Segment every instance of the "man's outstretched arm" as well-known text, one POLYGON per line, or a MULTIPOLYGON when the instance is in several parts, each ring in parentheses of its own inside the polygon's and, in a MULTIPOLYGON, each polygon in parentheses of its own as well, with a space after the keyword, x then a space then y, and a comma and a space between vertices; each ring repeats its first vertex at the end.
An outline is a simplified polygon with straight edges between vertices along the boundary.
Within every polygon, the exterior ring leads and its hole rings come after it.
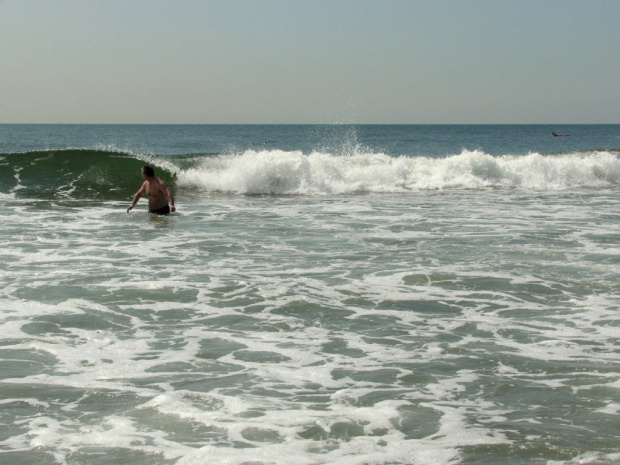
POLYGON ((176 208, 175 207, 175 203, 174 198, 171 191, 170 190, 165 184, 164 187, 164 188, 169 201, 170 207, 171 212, 175 212, 176 208))
POLYGON ((134 196, 132 202, 132 204, 128 207, 127 212, 127 213, 131 211, 142 196, 145 192, 145 182, 134 196))

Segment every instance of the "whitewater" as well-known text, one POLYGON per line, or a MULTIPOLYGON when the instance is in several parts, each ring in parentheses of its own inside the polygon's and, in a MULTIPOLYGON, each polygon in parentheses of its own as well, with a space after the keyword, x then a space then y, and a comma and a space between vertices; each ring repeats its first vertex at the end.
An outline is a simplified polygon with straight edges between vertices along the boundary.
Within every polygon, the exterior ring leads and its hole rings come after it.
POLYGON ((617 186, 620 181, 620 160, 616 153, 600 152, 546 156, 535 154, 495 157, 479 151, 467 152, 441 159, 422 157, 391 157, 387 155, 362 153, 348 156, 336 156, 324 153, 313 153, 306 155, 300 152, 267 151, 259 152, 249 151, 240 155, 205 159, 196 167, 178 172, 179 186, 194 187, 211 192, 229 192, 241 194, 291 194, 306 195, 362 193, 388 193, 418 190, 463 188, 474 189, 487 187, 541 189, 559 189, 575 187, 598 187, 617 186))
POLYGON ((620 464, 618 440, 619 396, 620 213, 620 126, 553 127, 571 138, 552 139, 550 126, 379 126, 357 127, 257 126, 57 126, 3 125, 0 134, 0 190, 4 216, 0 232, 0 463, 23 464, 340 464, 344 465, 559 464, 620 464), (125 211, 141 182, 140 168, 149 163, 174 191, 178 212, 164 217, 149 215, 143 199, 129 215, 125 211))

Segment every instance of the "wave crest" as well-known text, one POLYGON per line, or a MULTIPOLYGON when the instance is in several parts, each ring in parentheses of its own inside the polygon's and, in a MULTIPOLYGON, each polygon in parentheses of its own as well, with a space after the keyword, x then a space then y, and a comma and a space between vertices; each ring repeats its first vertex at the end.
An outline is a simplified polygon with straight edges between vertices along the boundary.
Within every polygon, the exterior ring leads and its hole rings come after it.
MULTIPOLYGON (((69 199, 119 200, 131 198, 142 181, 140 174, 141 167, 150 161, 148 156, 140 156, 118 150, 102 149, 65 149, 63 150, 45 150, 14 154, 7 154, 0 156, 0 192, 22 198, 51 199, 69 199)), ((172 181, 175 175, 163 166, 158 171, 158 175, 168 181, 172 181)))
POLYGON ((255 195, 332 195, 364 193, 395 193, 416 190, 514 188, 545 190, 583 188, 616 188, 620 183, 620 159, 617 152, 603 151, 580 152, 551 155, 540 154, 493 156, 480 151, 464 151, 460 154, 443 158, 417 157, 394 157, 381 153, 353 153, 349 155, 338 155, 322 152, 306 154, 299 151, 266 150, 227 155, 168 156, 137 154, 113 150, 66 149, 59 151, 43 151, 0 155, 0 193, 26 198, 51 198, 113 200, 128 200, 135 193, 141 181, 140 168, 147 163, 156 167, 157 174, 176 190, 255 195))
POLYGON ((359 154, 340 156, 317 152, 307 155, 297 151, 289 152, 277 151, 248 151, 241 154, 202 159, 196 166, 178 172, 177 182, 180 187, 197 188, 204 191, 243 194, 291 194, 308 195, 362 193, 389 193, 415 190, 501 188, 554 189, 617 187, 620 181, 620 160, 615 154, 608 152, 575 153, 559 155, 493 156, 480 151, 465 151, 460 154, 444 158, 410 157, 393 157, 383 154, 359 154))

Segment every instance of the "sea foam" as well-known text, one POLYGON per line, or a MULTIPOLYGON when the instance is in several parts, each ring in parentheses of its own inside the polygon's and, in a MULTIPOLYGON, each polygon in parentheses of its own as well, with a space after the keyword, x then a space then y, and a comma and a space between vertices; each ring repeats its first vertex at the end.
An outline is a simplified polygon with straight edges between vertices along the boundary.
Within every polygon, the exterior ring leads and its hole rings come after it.
POLYGON ((464 151, 460 154, 442 158, 414 157, 393 157, 380 153, 360 153, 343 156, 317 152, 306 155, 299 151, 274 151, 247 151, 243 153, 202 159, 197 165, 177 172, 177 184, 183 188, 196 188, 204 191, 243 194, 273 194, 318 195, 365 193, 391 193, 415 190, 503 188, 519 188, 549 190, 560 189, 616 187, 620 180, 620 159, 610 152, 571 153, 559 155, 543 155, 534 153, 523 156, 493 156, 480 151, 464 151))

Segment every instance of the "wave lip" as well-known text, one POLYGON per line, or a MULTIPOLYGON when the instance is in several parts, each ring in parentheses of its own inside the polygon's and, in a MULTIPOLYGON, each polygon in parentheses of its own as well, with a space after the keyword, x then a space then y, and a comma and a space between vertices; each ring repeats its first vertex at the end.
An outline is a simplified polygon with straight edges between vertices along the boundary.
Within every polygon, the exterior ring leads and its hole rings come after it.
POLYGON ((460 154, 443 158, 413 157, 392 157, 379 153, 365 153, 341 156, 318 152, 307 155, 297 152, 274 151, 249 151, 239 154, 202 159, 197 165, 178 172, 178 187, 196 188, 204 191, 243 194, 293 194, 305 195, 371 193, 390 193, 417 190, 503 188, 518 188, 548 190, 578 188, 617 187, 620 182, 620 160, 615 154, 607 152, 570 153, 558 155, 543 155, 535 153, 524 156, 493 156, 480 151, 464 151, 460 154))
MULTIPOLYGON (((93 149, 40 150, 16 154, 0 154, 0 193, 23 198, 52 199, 68 199, 119 200, 130 199, 142 181, 140 170, 143 165, 151 160, 155 161, 157 157, 150 157, 107 147, 101 147, 93 149)), ((174 178, 174 174, 162 159, 163 167, 158 170, 158 175, 169 181, 174 178)))

